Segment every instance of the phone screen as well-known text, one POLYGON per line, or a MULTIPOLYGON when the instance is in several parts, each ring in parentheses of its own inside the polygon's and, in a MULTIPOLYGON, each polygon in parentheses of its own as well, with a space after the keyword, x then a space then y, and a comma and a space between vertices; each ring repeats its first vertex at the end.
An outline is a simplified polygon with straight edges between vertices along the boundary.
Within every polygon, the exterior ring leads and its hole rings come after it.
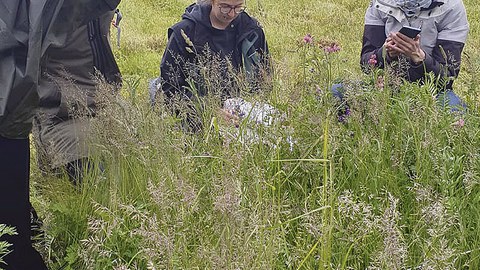
POLYGON ((415 38, 421 31, 421 30, 422 29, 409 26, 403 26, 400 30, 399 32, 411 38, 415 38))

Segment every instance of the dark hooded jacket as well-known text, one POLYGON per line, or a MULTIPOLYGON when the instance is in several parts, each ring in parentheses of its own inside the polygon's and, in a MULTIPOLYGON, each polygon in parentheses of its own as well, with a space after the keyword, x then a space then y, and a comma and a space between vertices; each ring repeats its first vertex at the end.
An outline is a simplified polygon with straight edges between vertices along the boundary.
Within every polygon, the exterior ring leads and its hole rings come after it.
POLYGON ((211 5, 203 5, 193 4, 186 9, 181 21, 168 29, 168 44, 162 59, 160 70, 161 74, 160 87, 168 98, 177 94, 184 94, 188 97, 191 97, 191 93, 185 88, 189 86, 186 80, 189 75, 189 71, 185 67, 195 65, 199 55, 203 55, 208 52, 216 54, 223 58, 228 58, 234 68, 238 70, 242 67, 254 79, 258 76, 259 69, 263 68, 268 69, 269 65, 268 56, 268 48, 264 32, 257 20, 251 17, 245 12, 241 13, 225 30, 220 30, 213 27, 210 20, 211 5))
POLYGON ((60 47, 68 38, 69 34, 78 27, 108 11, 116 8, 121 0, 36 0, 32 1, 20 0, 0 0, 0 136, 11 138, 26 138, 31 130, 32 121, 38 102, 38 95, 37 90, 40 72, 40 60, 52 43, 60 47))

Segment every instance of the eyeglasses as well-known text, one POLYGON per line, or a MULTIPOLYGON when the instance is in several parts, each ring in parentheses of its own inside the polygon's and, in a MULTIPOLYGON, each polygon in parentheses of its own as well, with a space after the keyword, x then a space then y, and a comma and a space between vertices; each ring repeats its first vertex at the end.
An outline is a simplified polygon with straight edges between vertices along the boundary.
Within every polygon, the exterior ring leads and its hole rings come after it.
POLYGON ((220 12, 223 14, 229 14, 233 9, 236 14, 239 14, 245 11, 246 7, 242 5, 237 6, 223 5, 219 5, 220 12))

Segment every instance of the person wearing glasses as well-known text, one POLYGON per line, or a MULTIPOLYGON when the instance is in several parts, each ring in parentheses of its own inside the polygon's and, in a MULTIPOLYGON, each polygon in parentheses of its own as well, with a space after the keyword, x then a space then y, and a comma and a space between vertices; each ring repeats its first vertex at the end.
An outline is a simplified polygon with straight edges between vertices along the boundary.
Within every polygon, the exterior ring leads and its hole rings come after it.
MULTIPOLYGON (((187 7, 181 21, 177 23, 168 29, 168 43, 163 56, 160 67, 160 77, 154 81, 155 86, 150 89, 153 103, 157 90, 163 92, 166 103, 174 96, 190 100, 193 96, 189 83, 191 78, 197 89, 201 89, 201 79, 191 76, 191 69, 199 66, 199 57, 204 59, 210 55, 216 55, 221 61, 218 73, 226 73, 231 64, 235 71, 245 72, 251 83, 258 82, 268 69, 269 64, 267 43, 264 32, 257 20, 251 17, 245 12, 246 4, 245 0, 209 0, 205 1, 199 1, 187 7)), ((224 86, 221 90, 224 98, 228 98, 231 93, 225 93, 236 87, 224 86)), ((199 90, 199 96, 206 94, 199 90)), ((228 77, 230 74, 222 74, 228 77)))
POLYGON ((466 12, 462 0, 373 0, 367 10, 365 16, 365 21, 360 63, 363 67, 372 66, 380 68, 397 63, 402 59, 408 62, 405 77, 409 82, 422 81, 428 73, 433 73, 438 82, 438 100, 442 106, 448 105, 452 111, 461 110, 466 107, 459 97, 452 91, 453 79, 457 77, 460 70, 461 56, 469 30, 466 12), (405 26, 415 27, 420 30, 419 34, 414 33, 411 37, 401 33, 400 29, 405 26))

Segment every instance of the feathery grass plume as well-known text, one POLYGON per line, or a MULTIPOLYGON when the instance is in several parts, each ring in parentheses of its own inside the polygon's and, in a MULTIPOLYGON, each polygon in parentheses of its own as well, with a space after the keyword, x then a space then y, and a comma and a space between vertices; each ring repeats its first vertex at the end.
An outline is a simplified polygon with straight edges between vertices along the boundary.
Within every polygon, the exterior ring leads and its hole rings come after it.
POLYGON ((147 217, 141 224, 140 227, 134 230, 132 234, 141 238, 141 247, 142 257, 149 261, 150 264, 154 264, 158 267, 163 268, 169 268, 169 262, 174 256, 175 248, 173 231, 167 229, 165 222, 158 219, 156 215, 147 217))
POLYGON ((188 46, 188 47, 184 48, 188 51, 187 52, 194 54, 198 54, 196 52, 196 49, 193 43, 190 39, 186 34, 182 28, 181 30, 181 35, 185 41, 188 46))
MULTIPOLYGON (((365 262, 355 264, 354 262, 360 258, 371 255, 372 243, 366 239, 372 239, 379 234, 379 230, 381 217, 377 216, 373 205, 361 200, 360 197, 366 197, 363 195, 356 195, 350 190, 346 190, 338 197, 337 216, 335 220, 335 228, 338 233, 337 239, 346 245, 336 244, 341 248, 343 257, 341 261, 340 269, 350 269, 349 265, 358 265, 352 269, 365 267, 365 262)), ((365 200, 373 201, 367 195, 365 200)))
POLYGON ((154 262, 149 261, 147 266, 147 270, 156 270, 156 268, 153 263, 154 262))
POLYGON ((337 230, 342 231, 346 240, 352 243, 356 243, 374 231, 378 224, 375 223, 379 221, 375 216, 373 207, 365 202, 357 200, 351 190, 345 190, 338 198, 338 204, 337 209, 338 213, 337 230))
POLYGON ((126 265, 122 263, 117 263, 114 267, 113 265, 113 270, 124 270, 139 269, 136 267, 131 268, 126 265))
POLYGON ((89 234, 87 238, 80 241, 82 248, 79 249, 79 256, 85 268, 90 270, 92 266, 96 268, 100 267, 105 268, 115 269, 115 267, 134 267, 133 269, 145 268, 146 264, 146 259, 140 255, 142 251, 140 248, 141 237, 134 232, 146 218, 146 214, 132 205, 125 205, 118 201, 118 209, 114 210, 94 202, 96 217, 90 217, 88 227, 89 234), (128 265, 124 264, 129 261, 128 265))
POLYGON ((378 221, 379 230, 383 238, 382 250, 378 251, 378 253, 374 255, 374 260, 368 269, 387 269, 398 270, 406 268, 407 252, 407 246, 402 233, 399 227, 399 223, 401 219, 401 214, 398 210, 399 199, 395 198, 391 193, 387 192, 388 207, 386 208, 382 217, 378 221))
POLYGON ((240 217, 239 214, 239 209, 241 202, 241 196, 239 196, 239 192, 238 187, 236 187, 235 183, 230 183, 226 182, 228 183, 223 183, 222 187, 218 187, 219 189, 218 194, 215 199, 214 204, 214 208, 222 214, 225 215, 230 216, 235 219, 240 217))
POLYGON ((418 238, 424 241, 422 247, 423 256, 422 269, 455 269, 456 262, 458 255, 454 247, 459 243, 450 237, 454 231, 454 228, 460 225, 458 215, 454 209, 448 209, 447 198, 440 196, 433 188, 415 183, 412 190, 416 195, 416 199, 420 206, 420 217, 418 227, 422 229, 418 233, 418 238))

